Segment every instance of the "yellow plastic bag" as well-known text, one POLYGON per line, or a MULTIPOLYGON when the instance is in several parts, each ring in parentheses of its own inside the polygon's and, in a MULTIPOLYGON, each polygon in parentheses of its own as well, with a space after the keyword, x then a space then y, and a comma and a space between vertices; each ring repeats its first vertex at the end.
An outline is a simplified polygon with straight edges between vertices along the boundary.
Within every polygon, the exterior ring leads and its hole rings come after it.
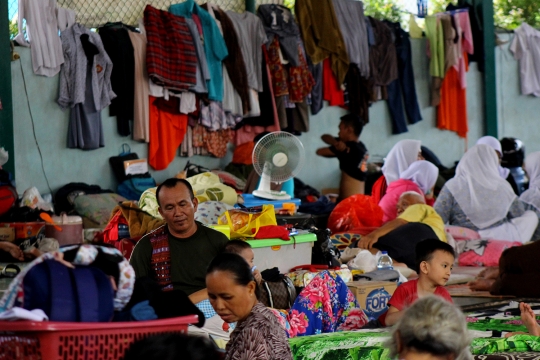
POLYGON ((261 210, 255 211, 247 209, 237 209, 229 210, 219 217, 218 224, 223 225, 229 225, 231 232, 230 237, 231 239, 238 238, 251 238, 255 237, 261 227, 268 225, 277 225, 275 213, 273 205, 263 205, 261 210))

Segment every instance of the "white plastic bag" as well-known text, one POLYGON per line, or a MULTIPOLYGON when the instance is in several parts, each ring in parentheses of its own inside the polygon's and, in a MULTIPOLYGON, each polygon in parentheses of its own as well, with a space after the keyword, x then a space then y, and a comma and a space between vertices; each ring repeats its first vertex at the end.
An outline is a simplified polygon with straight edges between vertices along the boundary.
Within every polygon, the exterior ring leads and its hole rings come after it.
POLYGON ((355 257, 353 260, 349 261, 347 265, 352 269, 364 270, 362 271, 366 272, 364 273, 376 270, 377 266, 377 260, 375 255, 371 254, 371 252, 367 250, 361 250, 355 257))
POLYGON ((22 198, 21 205, 29 207, 33 209, 38 208, 45 211, 53 211, 53 206, 51 202, 46 202, 41 196, 37 188, 36 187, 32 187, 24 191, 22 198))

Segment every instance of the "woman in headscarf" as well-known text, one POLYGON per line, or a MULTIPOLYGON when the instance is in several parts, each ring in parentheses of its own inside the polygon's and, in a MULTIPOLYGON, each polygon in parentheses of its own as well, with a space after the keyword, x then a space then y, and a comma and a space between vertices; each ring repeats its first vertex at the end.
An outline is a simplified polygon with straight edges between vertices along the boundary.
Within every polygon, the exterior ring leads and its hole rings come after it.
POLYGON ((386 192, 388 185, 399 179, 402 172, 409 168, 412 163, 418 160, 423 160, 421 153, 421 143, 419 140, 415 140, 405 139, 407 140, 402 140, 395 144, 386 157, 382 169, 383 176, 382 176, 373 184, 371 195, 374 202, 378 204, 386 192))
POLYGON ((401 195, 408 191, 413 191, 421 194, 425 196, 426 204, 432 206, 434 202, 432 191, 438 176, 438 168, 431 163, 425 160, 419 160, 412 163, 409 168, 402 172, 399 179, 391 183, 388 187, 386 193, 378 204, 383 209, 383 222, 385 223, 397 217, 397 210, 396 206, 401 195))
POLYGON ((538 218, 533 211, 526 211, 524 205, 517 197, 508 183, 500 177, 498 170, 498 162, 497 155, 490 146, 483 144, 474 146, 465 153, 457 167, 455 177, 447 182, 441 191, 435 203, 434 207, 445 223, 465 227, 477 231, 484 238, 518 241, 524 243, 530 240, 538 223, 538 218))
MULTIPOLYGON (((525 162, 525 170, 529 178, 529 189, 524 192, 520 197, 520 200, 524 203, 525 209, 533 211, 540 217, 540 152, 533 152, 526 157, 525 162)), ((535 232, 532 237, 532 240, 536 240, 540 239, 540 227, 537 227, 535 232)))
POLYGON ((519 196, 519 190, 514 178, 510 172, 510 169, 503 167, 500 165, 502 157, 502 147, 500 141, 494 137, 490 136, 484 136, 479 139, 476 144, 484 144, 489 146, 494 149, 497 155, 499 160, 498 171, 500 176, 507 181, 511 186, 515 194, 519 196))

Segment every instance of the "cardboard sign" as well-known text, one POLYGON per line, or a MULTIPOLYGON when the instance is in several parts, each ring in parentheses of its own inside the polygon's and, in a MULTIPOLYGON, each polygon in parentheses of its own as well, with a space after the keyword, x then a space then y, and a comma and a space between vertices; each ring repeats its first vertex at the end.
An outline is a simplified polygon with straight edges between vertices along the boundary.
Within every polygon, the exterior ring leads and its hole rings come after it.
POLYGON ((148 164, 147 159, 134 159, 132 160, 128 160, 124 161, 124 167, 126 176, 127 175, 134 174, 132 175, 139 174, 144 174, 148 172, 148 164))

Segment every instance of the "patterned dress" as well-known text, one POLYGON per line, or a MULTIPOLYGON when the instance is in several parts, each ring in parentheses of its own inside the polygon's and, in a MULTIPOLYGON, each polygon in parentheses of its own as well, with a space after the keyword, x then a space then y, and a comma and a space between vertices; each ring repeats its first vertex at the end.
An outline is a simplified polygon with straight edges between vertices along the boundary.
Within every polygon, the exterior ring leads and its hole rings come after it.
POLYGON ((261 303, 257 303, 246 320, 237 323, 237 327, 232 334, 226 348, 226 355, 225 360, 291 360, 293 359, 287 337, 277 319, 272 312, 261 303))

